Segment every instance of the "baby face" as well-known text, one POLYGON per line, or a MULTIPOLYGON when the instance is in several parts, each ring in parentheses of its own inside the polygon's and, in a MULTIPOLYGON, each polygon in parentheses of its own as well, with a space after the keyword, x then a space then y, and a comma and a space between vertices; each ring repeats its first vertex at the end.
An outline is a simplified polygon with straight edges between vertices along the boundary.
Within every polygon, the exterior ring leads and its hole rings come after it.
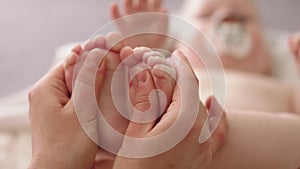
POLYGON ((216 19, 225 18, 230 22, 240 21, 238 17, 241 17, 242 20, 248 24, 248 23, 252 22, 259 25, 259 16, 255 5, 252 0, 186 0, 183 10, 183 14, 185 18, 190 19, 202 29, 208 27, 216 21, 216 19), (238 18, 231 17, 229 16, 235 16, 238 18))
POLYGON ((269 59, 267 56, 264 46, 264 40, 262 36, 262 29, 258 12, 254 3, 252 0, 187 0, 184 6, 182 14, 187 20, 191 22, 210 39, 216 48, 217 51, 225 68, 230 68, 254 72, 265 73, 269 67, 269 59))

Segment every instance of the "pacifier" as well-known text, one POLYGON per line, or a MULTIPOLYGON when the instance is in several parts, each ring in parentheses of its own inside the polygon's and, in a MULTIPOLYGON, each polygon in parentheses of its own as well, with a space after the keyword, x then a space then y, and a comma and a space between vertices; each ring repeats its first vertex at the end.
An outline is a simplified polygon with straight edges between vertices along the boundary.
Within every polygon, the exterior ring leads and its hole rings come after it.
POLYGON ((208 33, 208 35, 217 49, 217 51, 228 56, 233 57, 237 59, 242 59, 248 56, 252 48, 252 38, 250 34, 246 29, 245 24, 245 19, 239 16, 231 15, 217 20, 212 26, 208 33))

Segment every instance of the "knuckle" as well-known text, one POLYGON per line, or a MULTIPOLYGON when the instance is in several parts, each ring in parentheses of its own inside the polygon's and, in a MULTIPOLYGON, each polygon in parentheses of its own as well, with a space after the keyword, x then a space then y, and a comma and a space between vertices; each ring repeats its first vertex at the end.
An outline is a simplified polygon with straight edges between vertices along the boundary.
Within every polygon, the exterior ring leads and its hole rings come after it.
POLYGON ((31 102, 36 98, 37 98, 40 92, 38 87, 35 87, 31 89, 30 90, 28 93, 28 98, 29 102, 31 102))
POLYGON ((30 122, 33 123, 34 117, 33 119, 35 112, 34 114, 37 105, 39 105, 35 103, 40 99, 38 99, 40 94, 40 89, 37 87, 35 87, 31 89, 30 90, 28 93, 29 110, 28 113, 30 122))

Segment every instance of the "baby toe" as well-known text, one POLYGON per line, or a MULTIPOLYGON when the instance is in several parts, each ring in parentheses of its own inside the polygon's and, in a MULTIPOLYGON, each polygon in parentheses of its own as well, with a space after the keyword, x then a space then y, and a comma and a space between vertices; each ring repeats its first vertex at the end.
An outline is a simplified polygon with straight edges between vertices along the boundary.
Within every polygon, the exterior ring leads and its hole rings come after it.
POLYGON ((164 58, 160 56, 156 55, 148 57, 147 62, 146 62, 150 67, 154 67, 156 65, 161 64, 159 65, 164 65, 172 68, 172 65, 164 58))
POLYGON ((166 56, 161 53, 157 51, 152 51, 144 53, 143 58, 143 60, 146 64, 148 61, 149 57, 153 56, 157 56, 162 58, 166 58, 164 57, 166 56))
POLYGON ((83 50, 85 51, 89 51, 97 47, 96 46, 96 45, 94 40, 92 39, 90 39, 86 41, 83 46, 83 50))
POLYGON ((120 33, 114 32, 109 33, 105 38, 106 40, 106 49, 109 50, 113 51, 114 52, 120 52, 125 46, 125 44, 123 40, 122 39, 122 35, 120 33))
POLYGON ((138 47, 133 50, 133 54, 136 59, 140 61, 143 61, 143 57, 145 53, 153 51, 149 48, 147 47, 138 47))
POLYGON ((106 47, 106 40, 105 36, 101 35, 97 35, 93 40, 94 40, 95 44, 96 47, 101 49, 105 49, 106 47))
POLYGON ((129 68, 131 68, 138 64, 139 63, 140 63, 133 55, 134 52, 132 48, 128 46, 127 46, 123 48, 120 53, 120 57, 122 61, 122 65, 123 64, 129 68))

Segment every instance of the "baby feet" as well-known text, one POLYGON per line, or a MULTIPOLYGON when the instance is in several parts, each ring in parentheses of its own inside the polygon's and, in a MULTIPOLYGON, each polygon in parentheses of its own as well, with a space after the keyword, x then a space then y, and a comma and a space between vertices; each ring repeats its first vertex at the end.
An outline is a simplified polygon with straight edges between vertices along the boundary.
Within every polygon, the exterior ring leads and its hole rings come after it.
MULTIPOLYGON (((120 113, 115 104, 119 104, 114 98, 113 92, 121 97, 122 92, 112 91, 113 79, 114 74, 120 63, 124 62, 128 69, 127 75, 130 83, 128 88, 129 96, 129 101, 123 103, 130 103, 134 108, 130 111, 138 111, 131 114, 133 115, 141 113, 143 119, 150 117, 150 120, 143 121, 148 125, 141 125, 143 129, 137 127, 136 131, 144 131, 142 132, 137 132, 141 135, 148 132, 155 124, 157 120, 156 118, 163 114, 166 108, 170 104, 175 84, 176 75, 176 71, 161 52, 153 51, 148 48, 139 48, 133 49, 129 47, 124 47, 124 44, 121 42, 116 45, 113 45, 121 39, 120 34, 112 33, 106 36, 100 35, 88 41, 83 47, 79 46, 74 47, 70 55, 66 59, 64 64, 66 81, 70 94, 72 91, 72 85, 73 77, 76 77, 76 73, 74 69, 77 61, 94 54, 99 55, 105 55, 103 60, 99 67, 96 79, 94 80, 102 82, 102 89, 95 88, 95 92, 98 99, 98 103, 101 111, 107 122, 116 130, 121 133, 124 133, 128 126, 130 120, 140 120, 134 119, 126 118, 120 113), (144 118, 143 117, 146 113, 147 110, 156 110, 153 117, 148 115, 144 118), (158 89, 158 92, 152 92, 158 89)), ((125 84, 126 82, 117 80, 117 82, 125 84)), ((139 123, 130 123, 134 125, 139 123)), ((137 136, 136 134, 132 133, 132 135, 137 136)))
MULTIPOLYGON (((120 134, 135 137, 147 137, 147 135, 153 128, 159 120, 159 116, 165 112, 172 100, 173 93, 176 83, 176 71, 161 52, 154 51, 148 48, 138 48, 134 49, 127 47, 121 42, 115 46, 114 44, 120 40, 120 35, 113 33, 106 36, 98 36, 90 40, 84 45, 74 47, 71 53, 66 59, 64 64, 66 83, 71 94, 72 92, 72 82, 77 73, 75 67, 77 62, 93 55, 103 55, 104 59, 99 66, 95 84, 102 83, 101 88, 94 88, 100 109, 107 123, 120 134), (139 123, 139 119, 131 122, 132 118, 126 119, 118 110, 115 105, 120 103, 115 101, 113 93, 118 97, 122 97, 121 92, 112 90, 112 85, 114 85, 114 75, 122 64, 126 66, 128 71, 120 72, 127 76, 128 84, 121 79, 117 79, 118 85, 127 85, 129 102, 132 105, 133 117, 142 116, 148 117, 146 113, 155 115, 153 119, 148 121, 143 121, 146 123, 139 123), (150 113, 146 110, 157 110, 157 112, 150 113), (158 89, 162 92, 152 92, 158 89), (160 104, 162 102, 165 104, 160 104)), ((98 127, 101 131, 101 146, 97 154, 97 165, 106 166, 111 169, 114 164, 114 155, 118 153, 124 142, 117 134, 105 131, 102 123, 98 127), (103 142, 109 147, 102 147, 103 142), (103 151, 104 149, 110 152, 103 151)), ((120 101, 127 103, 125 100, 120 101)))
POLYGON ((299 71, 300 73, 300 32, 296 33, 298 34, 292 35, 289 39, 289 43, 290 49, 294 56, 296 60, 296 62, 298 66, 299 71))
POLYGON ((141 47, 133 49, 129 47, 124 47, 121 52, 121 56, 123 63, 125 63, 128 68, 129 76, 129 91, 130 101, 133 107, 132 106, 131 122, 128 127, 126 134, 133 137, 144 137, 154 126, 161 115, 165 112, 171 101, 173 95, 173 91, 176 83, 176 72, 172 65, 168 61, 163 54, 145 47, 141 47))

